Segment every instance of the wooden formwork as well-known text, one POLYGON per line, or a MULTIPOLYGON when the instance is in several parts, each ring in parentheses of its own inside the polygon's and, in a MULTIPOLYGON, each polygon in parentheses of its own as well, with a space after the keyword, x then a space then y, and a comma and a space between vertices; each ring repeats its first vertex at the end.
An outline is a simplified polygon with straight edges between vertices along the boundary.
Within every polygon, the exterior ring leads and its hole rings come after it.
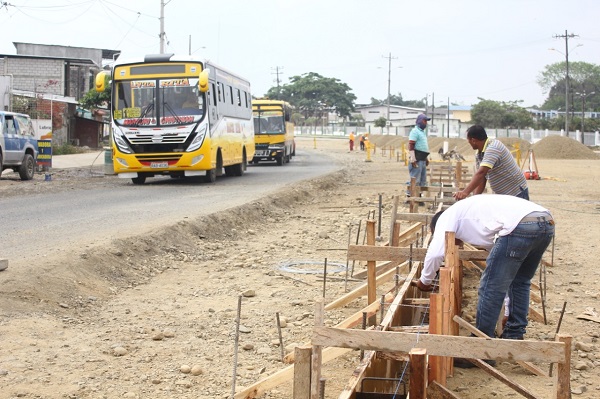
MULTIPOLYGON (((558 335, 556 342, 520 341, 497 339, 491 339, 460 318, 461 292, 461 263, 465 261, 480 261, 485 255, 485 251, 459 249, 454 243, 454 233, 447 233, 445 266, 440 269, 439 292, 428 296, 428 334, 423 334, 424 320, 414 307, 403 307, 402 304, 424 303, 420 292, 410 285, 411 279, 418 277, 424 254, 423 247, 412 251, 409 256, 415 261, 397 295, 389 307, 385 318, 373 329, 367 330, 315 327, 312 341, 314 345, 360 349, 365 351, 364 357, 351 377, 345 389, 339 394, 339 399, 386 397, 384 392, 391 392, 390 383, 379 385, 379 391, 370 396, 360 391, 361 380, 374 377, 398 377, 398 371, 410 366, 409 388, 410 398, 425 398, 434 391, 445 390, 446 378, 453 373, 452 358, 456 357, 467 358, 486 372, 527 398, 536 398, 535 394, 479 359, 486 358, 514 361, 535 375, 547 376, 532 362, 543 362, 558 363, 559 375, 554 379, 555 389, 553 398, 570 398, 570 336, 558 335), (478 337, 459 337, 459 324, 478 337), (411 327, 419 333, 409 332, 411 327)), ((358 260, 395 262, 407 256, 407 248, 350 245, 349 258, 358 260)), ((318 398, 311 393, 310 399, 318 398)), ((303 396, 293 397, 299 399, 303 396)))
MULTIPOLYGON (((535 395, 480 359, 511 360, 535 375, 548 378, 546 373, 532 362, 557 363, 553 399, 570 398, 570 376, 571 336, 557 334, 555 342, 522 341, 491 339, 461 318, 462 280, 462 267, 484 269, 487 252, 468 246, 459 249, 454 243, 454 233, 447 232, 445 262, 439 273, 439 291, 431 294, 420 292, 411 282, 419 277, 426 252, 427 241, 424 231, 434 213, 416 213, 416 208, 411 207, 409 213, 397 213, 399 197, 395 197, 390 223, 390 240, 377 246, 375 239, 375 220, 367 221, 367 245, 348 245, 348 260, 367 262, 366 270, 354 274, 355 278, 366 278, 366 282, 328 304, 317 301, 315 312, 315 325, 311 342, 300 346, 286 356, 284 362, 293 364, 237 393, 234 399, 251 399, 284 382, 293 379, 293 399, 318 399, 322 390, 321 365, 355 349, 363 350, 363 355, 338 399, 398 398, 405 397, 395 393, 401 381, 407 382, 410 398, 452 398, 457 396, 446 388, 446 380, 453 372, 453 357, 465 358, 523 396, 534 399, 535 395), (337 308, 366 296, 367 302, 364 307, 334 327, 323 327, 324 312, 337 308), (376 293, 378 287, 395 279, 395 288, 378 300, 376 293), (366 392, 362 383, 373 380, 378 382, 366 392), (459 336, 460 326, 476 337, 459 336), (378 324, 375 317, 383 308, 385 312, 378 324), (400 223, 408 223, 406 228, 401 229, 400 223), (365 319, 369 321, 360 328, 365 319)), ((452 202, 448 193, 457 190, 453 182, 453 187, 428 187, 422 190, 439 193, 438 210, 452 202)), ((530 309, 530 317, 539 321, 540 315, 530 309)), ((534 302, 541 300, 533 291, 531 297, 534 302)), ((418 196, 417 201, 427 198, 418 196)))

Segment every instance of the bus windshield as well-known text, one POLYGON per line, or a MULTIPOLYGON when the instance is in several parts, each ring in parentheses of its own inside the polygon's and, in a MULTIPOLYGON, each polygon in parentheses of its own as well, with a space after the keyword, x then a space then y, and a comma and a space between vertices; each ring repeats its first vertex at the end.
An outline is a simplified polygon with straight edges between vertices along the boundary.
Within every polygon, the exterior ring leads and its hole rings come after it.
POLYGON ((151 126, 182 125, 196 123, 204 117, 204 94, 198 91, 198 79, 182 78, 166 79, 125 80, 116 82, 114 88, 113 113, 114 121, 117 125, 132 126, 151 126))
POLYGON ((255 134, 281 134, 285 132, 285 127, 283 113, 282 111, 259 111, 253 111, 254 119, 254 128, 255 134))

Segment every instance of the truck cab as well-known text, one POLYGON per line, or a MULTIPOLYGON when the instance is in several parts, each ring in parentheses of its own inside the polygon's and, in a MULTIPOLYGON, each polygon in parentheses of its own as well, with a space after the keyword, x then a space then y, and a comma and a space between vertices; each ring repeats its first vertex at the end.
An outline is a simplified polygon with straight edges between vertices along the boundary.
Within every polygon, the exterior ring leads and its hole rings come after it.
POLYGON ((29 115, 10 112, 0 111, 0 172, 6 169, 11 169, 19 173, 21 180, 33 180, 38 153, 38 145, 32 123, 29 115))

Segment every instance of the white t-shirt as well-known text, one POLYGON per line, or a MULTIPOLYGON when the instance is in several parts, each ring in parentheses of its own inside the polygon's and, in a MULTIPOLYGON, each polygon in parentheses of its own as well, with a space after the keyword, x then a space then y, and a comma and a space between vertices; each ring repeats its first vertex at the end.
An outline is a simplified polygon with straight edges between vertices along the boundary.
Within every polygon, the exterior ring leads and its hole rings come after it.
POLYGON ((495 235, 505 236, 511 233, 521 220, 525 216, 532 212, 545 212, 550 215, 549 211, 541 206, 527 200, 513 196, 493 194, 483 194, 472 196, 457 202, 441 214, 436 224, 434 235, 428 248, 424 263, 424 267, 420 279, 423 284, 429 285, 444 261, 445 249, 445 232, 454 232, 456 238, 471 245, 489 250, 493 247, 495 235))

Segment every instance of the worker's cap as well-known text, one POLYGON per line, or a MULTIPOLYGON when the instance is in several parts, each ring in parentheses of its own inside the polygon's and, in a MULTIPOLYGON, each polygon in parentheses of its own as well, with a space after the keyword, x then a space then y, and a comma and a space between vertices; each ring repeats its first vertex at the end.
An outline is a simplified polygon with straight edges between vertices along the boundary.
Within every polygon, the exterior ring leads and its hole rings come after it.
POLYGON ((419 114, 421 115, 418 115, 416 122, 418 124, 422 122, 424 120, 428 121, 432 120, 424 114, 419 114))

